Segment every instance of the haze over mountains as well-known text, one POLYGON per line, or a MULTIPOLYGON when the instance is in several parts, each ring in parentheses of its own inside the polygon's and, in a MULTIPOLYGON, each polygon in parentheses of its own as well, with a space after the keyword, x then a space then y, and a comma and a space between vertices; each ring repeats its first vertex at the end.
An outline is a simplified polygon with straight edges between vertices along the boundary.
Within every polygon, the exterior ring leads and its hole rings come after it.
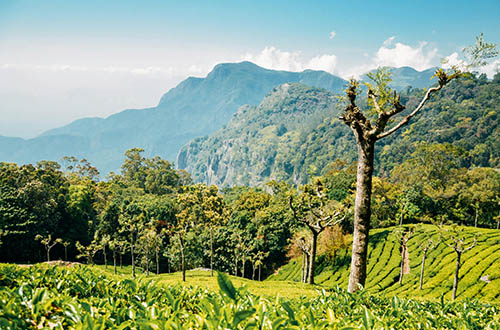
MULTIPOLYGON (((343 79, 323 71, 306 70, 302 72, 290 72, 265 69, 249 62, 219 64, 204 78, 188 78, 162 96, 158 105, 154 108, 125 110, 106 118, 86 118, 75 121, 65 126, 50 130, 33 139, 25 139, 9 137, 0 137, 0 161, 15 162, 19 164, 32 163, 42 160, 51 160, 60 161, 63 156, 73 156, 87 159, 105 175, 111 171, 119 171, 124 152, 128 149, 138 147, 145 149, 145 156, 159 156, 174 162, 180 149, 193 139, 211 134, 226 125, 242 105, 258 105, 273 88, 284 83, 298 83, 324 89, 334 94, 341 93, 346 83, 343 79)), ((432 69, 420 72, 408 67, 390 70, 393 72, 393 87, 400 89, 410 85, 414 87, 424 87, 430 84, 430 78, 433 73, 432 69)))

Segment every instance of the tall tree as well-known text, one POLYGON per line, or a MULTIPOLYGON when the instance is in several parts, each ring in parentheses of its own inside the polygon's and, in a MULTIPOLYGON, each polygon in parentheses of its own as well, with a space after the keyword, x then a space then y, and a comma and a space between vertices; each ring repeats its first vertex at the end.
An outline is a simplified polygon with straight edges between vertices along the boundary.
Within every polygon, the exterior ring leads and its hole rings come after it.
POLYGON ((414 230, 413 226, 404 227, 400 225, 400 226, 394 229, 393 233, 400 244, 401 258, 400 267, 399 284, 402 285, 403 283, 403 278, 404 274, 409 272, 409 263, 408 246, 408 242, 412 235, 414 230))
POLYGON ((432 235, 424 234, 424 238, 421 241, 418 247, 422 252, 422 258, 420 276, 419 285, 419 289, 422 290, 423 284, 424 273, 425 267, 425 263, 428 251, 434 249, 437 245, 435 241, 431 236, 432 235))
MULTIPOLYGON (((438 69, 435 74, 438 80, 438 84, 428 89, 416 108, 397 122, 393 127, 387 128, 391 121, 404 111, 405 107, 401 102, 399 95, 388 87, 390 80, 387 70, 379 70, 375 73, 369 75, 373 83, 366 83, 368 100, 370 110, 364 114, 358 106, 357 101, 360 84, 352 78, 346 91, 348 104, 340 118, 345 124, 349 126, 355 137, 358 151, 357 178, 354 212, 354 227, 351 266, 348 288, 349 292, 357 291, 360 287, 365 285, 369 234, 370 227, 371 207, 372 178, 374 166, 375 145, 377 141, 390 135, 409 123, 423 108, 432 95, 439 91, 451 81, 462 74, 455 66, 450 72, 446 72, 442 69, 438 69)), ((475 65, 481 65, 483 60, 498 55, 495 51, 495 45, 484 42, 481 35, 477 40, 476 45, 467 49, 466 53, 470 55, 470 62, 475 65)))
POLYGON ((442 239, 443 243, 453 250, 456 254, 456 263, 452 293, 452 300, 455 300, 459 282, 459 271, 461 267, 462 263, 462 254, 470 250, 475 246, 477 241, 475 237, 471 243, 466 241, 470 240, 466 235, 464 228, 460 228, 455 225, 448 230, 441 230, 442 239))
POLYGON ((311 242, 310 257, 307 283, 314 284, 315 261, 317 249, 317 243, 319 235, 327 228, 335 225, 341 222, 344 218, 344 212, 342 204, 336 201, 328 200, 326 190, 322 181, 317 177, 312 184, 303 186, 303 192, 294 200, 292 194, 289 199, 289 205, 292 211, 294 217, 298 223, 301 223, 309 229, 312 237, 311 242))

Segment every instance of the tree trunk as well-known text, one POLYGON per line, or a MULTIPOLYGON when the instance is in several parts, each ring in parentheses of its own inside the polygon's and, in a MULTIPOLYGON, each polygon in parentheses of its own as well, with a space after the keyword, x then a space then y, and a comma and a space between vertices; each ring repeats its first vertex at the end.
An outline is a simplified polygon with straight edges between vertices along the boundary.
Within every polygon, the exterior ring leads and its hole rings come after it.
POLYGON ((64 247, 65 261, 68 261, 67 252, 67 247, 66 246, 64 247))
POLYGON ((122 263, 123 255, 121 250, 119 254, 120 258, 120 269, 124 268, 123 267, 123 261, 122 263))
POLYGON ((302 282, 305 283, 307 283, 309 275, 310 259, 310 254, 306 254, 304 258, 305 258, 305 268, 303 280, 302 282))
POLYGON ((50 248, 48 248, 46 249, 47 255, 47 261, 50 262, 50 248))
POLYGON ((364 287, 366 278, 367 255, 369 235, 371 211, 371 204, 370 206, 372 187, 372 178, 374 163, 374 149, 375 141, 371 142, 366 142, 361 147, 358 142, 358 155, 357 174, 356 191, 354 211, 354 227, 351 265, 348 289, 350 293, 357 291, 360 285, 364 287))
POLYGON ((424 271, 426 255, 427 251, 425 249, 424 251, 422 261, 421 267, 420 278, 419 289, 422 290, 423 282, 424 271))
POLYGON ((185 282, 186 280, 185 260, 184 251, 184 247, 183 240, 181 236, 179 236, 180 247, 181 257, 181 261, 182 277, 182 281, 185 282))
POLYGON ((113 260, 114 272, 115 276, 117 273, 117 269, 116 256, 116 252, 117 251, 113 250, 113 260))
POLYGON ((238 254, 236 250, 235 252, 235 261, 234 272, 234 276, 238 276, 238 271, 237 273, 238 267, 238 254))
POLYGON ((259 264, 258 275, 258 281, 261 281, 261 264, 259 264))
POLYGON ((305 275, 306 259, 306 255, 303 251, 302 258, 302 263, 301 282, 305 283, 305 275))
POLYGON ((107 257, 106 250, 106 246, 103 246, 103 253, 104 259, 105 269, 107 269, 107 257))
POLYGON ((252 263, 253 268, 252 273, 252 280, 255 280, 255 274, 256 270, 255 263, 252 263))
POLYGON ((159 275, 159 251, 157 250, 155 250, 156 260, 156 274, 159 275))
POLYGON ((211 227, 210 232, 210 263, 211 277, 213 277, 213 230, 211 227))
POLYGON ((478 217, 478 207, 476 206, 474 207, 475 211, 475 214, 474 227, 477 227, 478 217))
POLYGON ((405 261, 406 247, 406 243, 405 245, 404 240, 403 238, 402 246, 402 250, 400 268, 399 285, 402 285, 403 283, 403 276, 405 261))
POLYGON ((314 231, 312 231, 312 236, 311 249, 309 265, 308 280, 307 279, 308 284, 314 284, 314 280, 315 262, 317 243, 318 233, 314 231))
POLYGON ((245 278, 245 271, 246 257, 247 256, 243 255, 242 262, 242 278, 245 278))
POLYGON ((131 247, 130 245, 131 252, 131 256, 132 270, 132 274, 134 278, 136 277, 135 272, 135 267, 134 244, 132 233, 131 236, 131 247))
POLYGON ((461 259, 461 255, 462 253, 458 251, 456 251, 457 255, 456 267, 454 279, 452 295, 452 300, 455 300, 458 286, 459 276, 460 263, 461 259))

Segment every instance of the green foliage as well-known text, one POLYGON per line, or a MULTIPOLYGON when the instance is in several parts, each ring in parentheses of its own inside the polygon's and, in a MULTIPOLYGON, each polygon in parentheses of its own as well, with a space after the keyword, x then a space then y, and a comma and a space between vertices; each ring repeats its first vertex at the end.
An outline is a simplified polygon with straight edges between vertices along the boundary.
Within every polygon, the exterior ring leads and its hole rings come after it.
MULTIPOLYGON (((196 181, 224 186, 241 185, 260 185, 271 179, 281 180, 298 185, 308 182, 308 170, 314 166, 322 176, 327 173, 332 160, 339 159, 348 164, 356 159, 356 147, 348 127, 336 119, 340 113, 337 97, 327 91, 296 84, 286 84, 277 88, 264 98, 258 107, 247 106, 240 109, 226 127, 209 136, 195 139, 181 150, 179 156, 179 166, 188 170, 196 181)), ((461 151, 462 166, 496 167, 500 162, 500 142, 499 138, 500 116, 500 93, 498 76, 490 81, 484 76, 465 74, 460 78, 455 79, 444 89, 440 91, 431 99, 415 121, 377 143, 375 170, 377 175, 387 175, 393 168, 407 159, 424 142, 428 144, 450 144, 461 151)), ((408 110, 393 118, 396 122, 417 106, 425 91, 421 90, 410 88, 400 94, 400 101, 408 110)), ((376 80, 370 85, 375 93, 383 89, 384 73, 373 73, 372 78, 376 80)), ((384 103, 393 102, 393 95, 386 94, 384 103)), ((364 100, 359 105, 363 110, 370 106, 364 100)))
POLYGON ((254 296, 244 287, 236 289, 227 276, 219 275, 220 292, 210 291, 199 287, 161 286, 150 280, 114 279, 85 267, 64 268, 50 267, 33 267, 29 269, 3 265, 0 268, 0 326, 4 329, 34 329, 41 328, 64 329, 287 329, 376 329, 384 328, 399 329, 474 329, 485 328, 494 329, 500 323, 498 306, 485 304, 470 300, 458 303, 446 302, 423 302, 397 298, 385 298, 363 292, 350 294, 339 288, 319 291, 311 298, 286 299, 275 295, 268 297, 254 296))
MULTIPOLYGON (((450 299, 456 262, 455 252, 444 244, 440 244, 440 232, 436 226, 430 225, 420 225, 414 227, 412 238, 407 242, 410 261, 410 273, 405 275, 404 283, 400 286, 398 282, 401 258, 400 243, 397 237, 391 234, 391 228, 371 230, 370 237, 367 271, 368 275, 365 290, 370 293, 375 293, 390 297, 394 295, 419 299, 438 299, 443 294, 446 299, 450 299), (423 290, 419 290, 419 281, 422 252, 421 244, 431 239, 436 247, 428 251, 424 277, 423 290)), ((500 261, 500 231, 491 229, 479 229, 467 227, 460 227, 467 247, 477 238, 476 247, 469 253, 464 253, 460 273, 460 283, 457 294, 457 299, 473 298, 488 302, 500 302, 500 272, 497 266, 500 261)), ((337 253, 336 263, 319 257, 317 272, 315 277, 316 283, 324 287, 346 287, 348 282, 350 258, 348 249, 345 254, 337 253)), ((283 266, 276 274, 269 276, 268 281, 280 281, 284 280, 300 282, 300 272, 301 262, 298 258, 283 266)))

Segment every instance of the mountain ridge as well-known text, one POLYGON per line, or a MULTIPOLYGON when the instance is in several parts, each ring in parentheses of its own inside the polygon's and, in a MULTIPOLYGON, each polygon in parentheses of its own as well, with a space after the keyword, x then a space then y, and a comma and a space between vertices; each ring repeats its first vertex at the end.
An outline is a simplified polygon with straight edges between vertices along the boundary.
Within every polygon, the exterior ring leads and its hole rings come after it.
MULTIPOLYGON (((356 160, 356 145, 350 129, 337 118, 342 110, 333 93, 296 83, 284 100, 280 99, 284 84, 276 88, 264 98, 259 106, 242 107, 225 127, 208 136, 196 138, 180 150, 177 160, 179 168, 190 172, 194 181, 223 186, 245 185, 260 186, 271 180, 284 181, 294 185, 306 183, 311 171, 321 175, 328 170, 328 165, 336 159, 342 160, 348 164, 356 160), (298 126, 289 114, 296 115, 305 100, 314 100, 307 103, 309 113, 301 115, 298 126)), ((387 175, 393 167, 409 157, 419 143, 449 143, 470 153, 467 161, 471 166, 494 167, 500 165, 500 151, 498 135, 500 128, 500 93, 498 76, 496 80, 489 81, 481 77, 468 76, 453 82, 429 101, 426 107, 413 122, 389 137, 378 142, 376 148, 376 172, 381 175, 387 175)), ((424 91, 420 89, 409 89, 401 93, 401 99, 407 110, 395 118, 396 122, 418 105, 424 91)), ((360 97, 358 106, 367 108, 366 99, 360 97)))
POLYGON ((307 70, 299 72, 280 71, 262 68, 252 62, 220 63, 204 78, 189 77, 163 95, 156 106, 142 109, 127 109, 104 118, 96 117, 81 118, 72 122, 67 125, 49 130, 34 138, 13 140, 6 137, 0 137, 0 161, 23 163, 34 163, 40 160, 53 160, 58 161, 63 157, 68 155, 85 158, 91 162, 104 174, 113 171, 118 171, 125 151, 130 148, 136 147, 145 148, 145 156, 158 156, 172 161, 176 159, 180 149, 194 138, 211 134, 228 123, 236 111, 245 104, 257 105, 271 89, 285 82, 297 82, 316 87, 323 88, 337 94, 342 92, 347 82, 341 78, 323 71, 307 70))

